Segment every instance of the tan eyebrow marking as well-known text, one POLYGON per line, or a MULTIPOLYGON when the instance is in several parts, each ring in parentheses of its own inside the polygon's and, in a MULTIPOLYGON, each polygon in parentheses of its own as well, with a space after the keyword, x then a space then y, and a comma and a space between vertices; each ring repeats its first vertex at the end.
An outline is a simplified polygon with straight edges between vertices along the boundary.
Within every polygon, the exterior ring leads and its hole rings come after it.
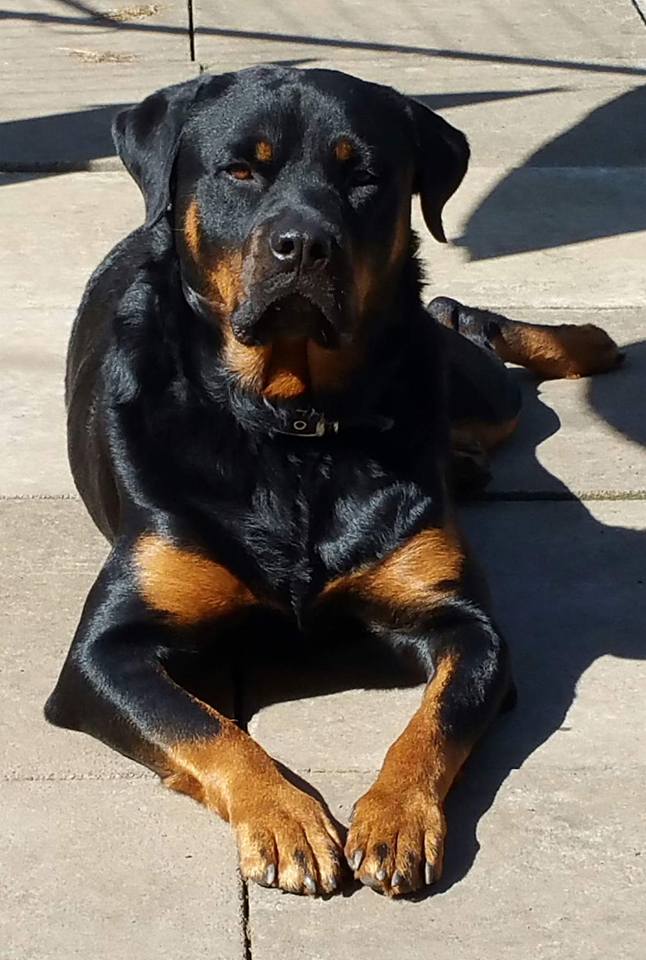
POLYGON ((256 159, 261 162, 268 162, 272 160, 273 156, 273 147, 267 140, 261 140, 256 144, 255 151, 256 159))
POLYGON ((343 163, 348 160, 354 155, 354 145, 346 138, 341 138, 336 144, 334 150, 336 158, 343 163))

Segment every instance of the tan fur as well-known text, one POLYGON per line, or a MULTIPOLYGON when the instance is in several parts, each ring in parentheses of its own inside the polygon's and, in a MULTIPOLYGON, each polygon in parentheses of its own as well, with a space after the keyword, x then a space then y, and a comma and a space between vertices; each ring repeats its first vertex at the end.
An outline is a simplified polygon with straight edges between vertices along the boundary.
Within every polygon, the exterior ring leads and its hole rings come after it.
POLYGON ((267 141, 261 140, 256 144, 255 151, 256 159, 261 162, 270 162, 273 158, 273 146, 267 141))
POLYGON ((308 389, 310 381, 308 365, 307 339, 302 337, 293 339, 283 338, 277 338, 272 344, 268 355, 269 359, 265 372, 263 394, 270 399, 284 399, 299 396, 308 389))
POLYGON ((573 379, 609 370, 617 364, 619 357, 618 347, 605 331, 595 325, 587 324, 579 326, 566 324, 552 327, 510 322, 504 326, 500 336, 496 337, 493 342, 495 350, 504 361, 526 366, 542 377, 573 379))
POLYGON ((186 244, 194 260, 198 263, 199 259, 201 236, 201 226, 197 201, 194 198, 189 204, 186 213, 184 223, 184 236, 186 244))
POLYGON ((238 844, 241 870, 244 877, 263 883, 276 882, 282 889, 299 893, 332 892, 338 885, 340 878, 340 839, 333 824, 320 803, 288 782, 265 751, 233 722, 201 703, 220 723, 220 732, 211 738, 178 741, 168 749, 168 761, 171 771, 163 780, 169 788, 189 795, 217 813, 234 827, 238 844), (273 881, 267 875, 268 868, 274 868, 273 881), (308 886, 308 875, 315 884, 315 890, 308 886))
POLYGON ((334 150, 336 158, 341 162, 347 162, 354 154, 354 148, 352 143, 345 138, 341 138, 336 144, 334 150))
POLYGON ((372 600, 394 610, 429 605, 437 599, 438 593, 452 592, 457 588, 465 568, 465 553, 458 533, 452 528, 423 530, 383 560, 377 564, 351 572, 330 582, 323 592, 323 598, 341 591, 350 591, 367 600, 372 600))
POLYGON ((134 549, 134 559, 141 595, 149 607, 167 615, 171 620, 184 625, 202 622, 235 612, 257 602, 250 590, 223 566, 196 552, 182 549, 156 535, 144 535, 134 549))
POLYGON ((244 297, 244 287, 242 273, 242 253, 238 250, 224 252, 219 255, 215 263, 207 267, 207 285, 211 296, 224 307, 225 320, 231 316, 244 297))
POLYGON ((425 864, 429 864, 434 880, 441 875, 446 827, 442 803, 470 750, 446 734, 441 723, 442 708, 458 666, 457 655, 448 652, 441 659, 423 697, 422 703, 401 735, 389 749, 376 782, 357 803, 346 846, 346 853, 351 859, 359 849, 366 854, 355 876, 393 897, 423 884, 425 864), (390 884, 396 870, 402 878, 390 884))

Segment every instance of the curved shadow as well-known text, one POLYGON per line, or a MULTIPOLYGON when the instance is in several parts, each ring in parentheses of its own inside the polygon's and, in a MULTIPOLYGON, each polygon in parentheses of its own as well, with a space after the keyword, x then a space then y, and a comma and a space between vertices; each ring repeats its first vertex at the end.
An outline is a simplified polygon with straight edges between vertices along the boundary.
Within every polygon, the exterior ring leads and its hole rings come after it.
POLYGON ((530 156, 522 167, 514 169, 485 197, 469 219, 462 237, 456 242, 467 249, 473 261, 563 246, 593 239, 646 230, 646 187, 641 169, 646 163, 646 85, 631 90, 593 111, 580 122, 552 140, 530 156), (549 174, 549 168, 558 168, 558 177, 549 174))
MULTIPOLYGON (((646 393, 645 388, 646 354, 646 341, 629 344, 624 350, 627 358, 621 379, 621 391, 613 390, 612 378, 599 377, 590 379, 587 384, 586 399, 591 408, 619 433, 631 442, 646 446, 646 393)), ((646 487, 646 476, 642 480, 646 487)))
MULTIPOLYGON (((507 505, 503 525, 481 513, 467 524, 475 547, 491 555, 493 596, 506 599, 499 612, 511 644, 519 693, 519 708, 498 722, 469 761, 465 773, 450 795, 446 810, 450 833, 444 877, 436 892, 446 891, 468 872, 478 853, 477 825, 511 770, 517 769, 554 734, 567 735, 566 716, 576 697, 577 684, 587 669, 601 656, 635 659, 646 659, 643 619, 634 601, 645 581, 646 531, 605 524, 592 515, 583 502, 573 497, 572 502, 559 507, 568 511, 568 523, 551 526, 545 521, 550 504, 507 505), (524 511, 529 524, 519 525, 513 509, 524 511), (584 568, 588 557, 595 558, 592 576, 584 568), (544 575, 541 584, 532 583, 531 571, 544 575), (528 511, 544 521, 532 526, 528 511), (570 579, 578 564, 579 579, 570 579), (550 596, 558 598, 555 606, 548 605, 550 596)), ((634 443, 645 445, 643 385, 646 371, 646 340, 627 346, 625 367, 613 374, 589 379, 587 396, 596 413, 634 443)), ((525 389, 526 412, 538 430, 531 440, 534 447, 559 427, 558 419, 533 392, 525 389)))

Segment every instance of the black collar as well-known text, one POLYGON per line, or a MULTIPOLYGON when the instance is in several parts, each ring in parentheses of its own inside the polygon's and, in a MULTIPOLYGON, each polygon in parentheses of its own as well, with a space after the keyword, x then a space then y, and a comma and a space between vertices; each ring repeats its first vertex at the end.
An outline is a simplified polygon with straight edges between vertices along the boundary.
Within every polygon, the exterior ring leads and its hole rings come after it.
POLYGON ((347 431, 367 428, 382 432, 389 431, 393 427, 394 422, 392 418, 379 415, 366 415, 346 416, 335 419, 331 419, 322 412, 314 408, 304 409, 285 409, 277 408, 265 400, 265 404, 274 419, 273 431, 280 434, 304 438, 322 438, 336 435, 347 431))
MULTIPOLYGON (((390 430, 394 424, 394 419, 379 415, 364 415, 344 416, 337 419, 332 419, 319 410, 312 408, 307 409, 295 408, 278 408, 264 398, 264 407, 268 416, 262 418, 264 428, 271 432, 301 438, 323 438, 333 436, 345 431, 365 428, 383 432, 390 430)), ((211 308, 208 300, 186 282, 181 275, 181 285, 184 296, 191 309, 200 316, 208 318, 211 308)))

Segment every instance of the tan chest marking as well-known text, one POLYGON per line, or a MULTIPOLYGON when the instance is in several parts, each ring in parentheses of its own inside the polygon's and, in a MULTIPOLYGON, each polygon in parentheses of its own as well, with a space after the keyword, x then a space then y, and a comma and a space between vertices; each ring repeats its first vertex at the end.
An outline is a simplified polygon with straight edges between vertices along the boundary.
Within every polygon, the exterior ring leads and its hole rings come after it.
POLYGON ((306 338, 277 338, 271 345, 270 352, 264 379, 265 384, 263 390, 264 395, 270 399, 281 399, 299 396, 307 390, 310 382, 306 338))
POLYGON ((180 548, 155 535, 144 535, 135 546, 134 556, 140 592, 147 605, 153 609, 165 614, 174 622, 184 625, 195 624, 236 612, 258 602, 253 594, 242 582, 223 566, 198 553, 180 548))
POLYGON ((458 589, 465 567, 465 555, 462 543, 456 531, 448 529, 428 529, 421 532, 376 565, 356 570, 329 583, 323 592, 323 597, 343 591, 356 593, 365 600, 372 600, 392 609, 413 607, 418 608, 434 602, 438 594, 452 593, 458 589))

